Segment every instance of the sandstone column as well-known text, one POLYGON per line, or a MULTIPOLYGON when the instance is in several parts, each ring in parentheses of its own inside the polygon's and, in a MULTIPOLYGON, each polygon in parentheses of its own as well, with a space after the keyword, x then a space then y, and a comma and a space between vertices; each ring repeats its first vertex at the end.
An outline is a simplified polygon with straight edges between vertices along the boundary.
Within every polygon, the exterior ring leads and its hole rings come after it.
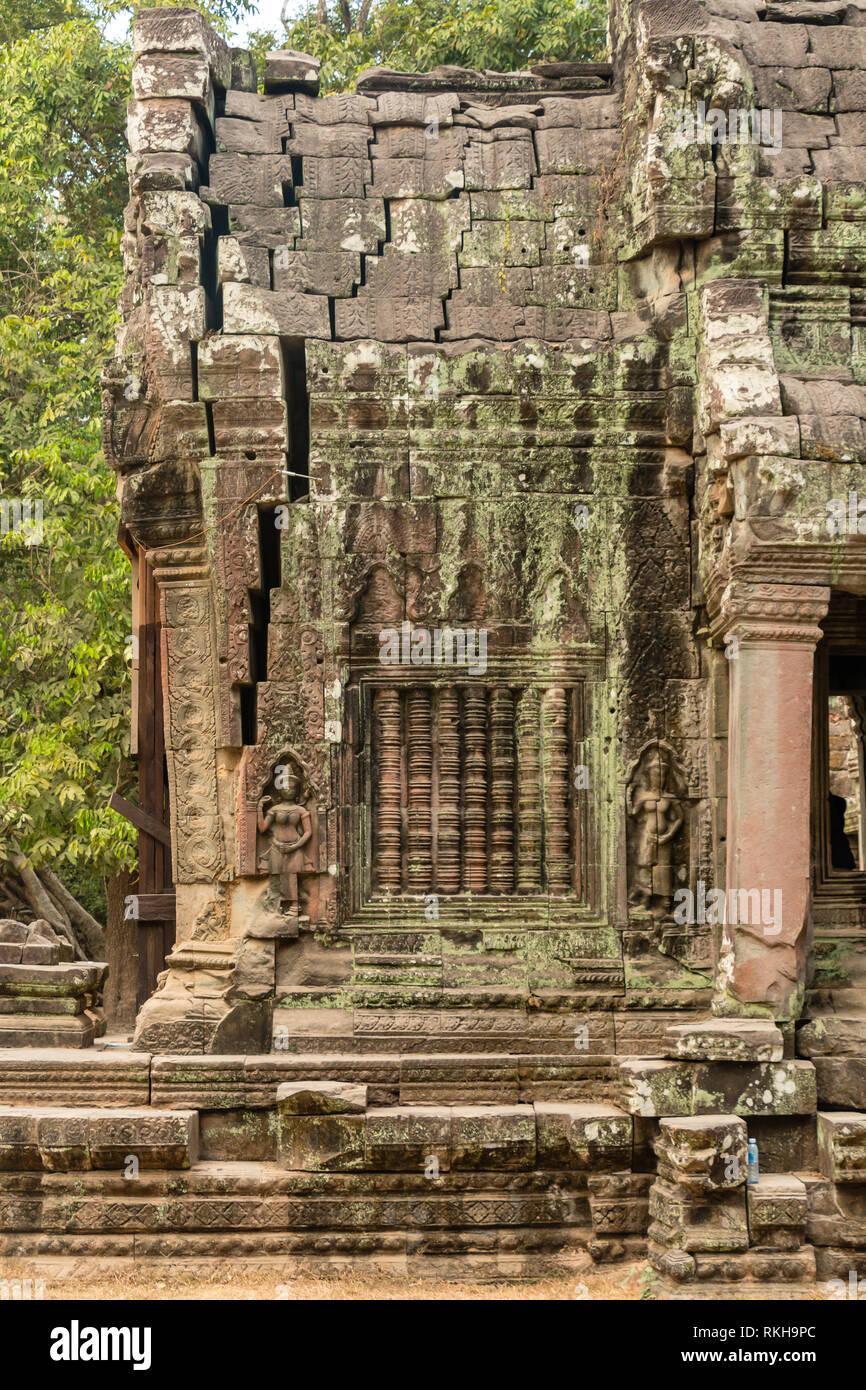
POLYGON ((771 1012, 778 1019, 796 1018, 801 1006, 805 980, 806 937, 810 884, 810 779, 814 653, 830 598, 828 587, 736 582, 725 588, 715 630, 723 636, 730 669, 727 844, 727 913, 720 953, 715 1013, 771 1012))

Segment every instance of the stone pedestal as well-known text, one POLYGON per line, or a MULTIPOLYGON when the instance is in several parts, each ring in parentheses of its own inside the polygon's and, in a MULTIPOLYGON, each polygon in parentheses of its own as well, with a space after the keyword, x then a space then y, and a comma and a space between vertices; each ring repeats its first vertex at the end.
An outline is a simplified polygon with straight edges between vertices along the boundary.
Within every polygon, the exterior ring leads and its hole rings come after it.
POLYGON ((8 920, 0 923, 0 1048, 82 1048, 90 1046, 105 1030, 101 1009, 101 993, 107 967, 104 963, 72 960, 72 947, 45 920, 27 924, 8 920))

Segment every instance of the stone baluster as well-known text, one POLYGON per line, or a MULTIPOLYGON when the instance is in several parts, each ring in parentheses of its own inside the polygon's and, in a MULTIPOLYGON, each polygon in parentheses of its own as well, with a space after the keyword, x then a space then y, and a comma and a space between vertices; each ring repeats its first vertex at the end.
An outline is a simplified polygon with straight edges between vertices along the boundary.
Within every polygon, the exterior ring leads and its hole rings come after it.
POLYGON ((401 886, 401 709, 399 692, 392 688, 378 688, 375 693, 373 703, 375 754, 374 864, 374 883, 378 890, 399 893, 401 886))
POLYGON ((465 688, 464 703, 464 754, 463 787, 464 827, 462 881, 464 891, 483 892, 487 886, 487 712, 486 691, 484 687, 471 685, 465 688))
POLYGON ((517 714, 517 741, 518 821, 517 844, 517 890, 521 893, 539 893, 542 887, 542 825, 540 739, 540 698, 537 688, 530 686, 522 691, 517 714))
POLYGON ((509 893, 514 889, 514 699, 511 689, 498 685, 491 693, 490 710, 491 789, 490 804, 490 853, 489 886, 492 892, 509 893))
POLYGON ((407 698, 407 773, 408 833, 407 882, 410 892, 425 893, 432 887, 432 778, 433 756, 432 731, 432 692, 429 686, 416 686, 411 688, 407 698))
POLYGON ((571 871, 568 826, 568 764, 567 693, 562 687, 552 687, 545 692, 542 706, 543 738, 545 832, 545 842, 548 888, 551 893, 560 894, 568 891, 571 885, 571 871))
POLYGON ((452 894, 460 891, 460 711, 458 694, 456 687, 446 687, 440 692, 438 708, 438 826, 437 849, 437 888, 443 893, 452 894))

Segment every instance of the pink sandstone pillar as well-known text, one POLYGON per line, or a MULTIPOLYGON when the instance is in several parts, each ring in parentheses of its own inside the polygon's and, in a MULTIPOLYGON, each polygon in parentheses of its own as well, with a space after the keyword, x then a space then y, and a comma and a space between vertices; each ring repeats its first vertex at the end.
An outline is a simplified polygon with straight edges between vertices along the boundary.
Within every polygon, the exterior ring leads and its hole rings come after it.
POLYGON ((727 919, 722 933, 715 1012, 726 1014, 767 1012, 782 1020, 798 1016, 804 989, 810 884, 810 775, 812 740, 812 695, 815 646, 822 636, 818 625, 828 610, 829 588, 816 586, 736 582, 725 589, 717 631, 723 632, 730 673, 727 842, 727 919))

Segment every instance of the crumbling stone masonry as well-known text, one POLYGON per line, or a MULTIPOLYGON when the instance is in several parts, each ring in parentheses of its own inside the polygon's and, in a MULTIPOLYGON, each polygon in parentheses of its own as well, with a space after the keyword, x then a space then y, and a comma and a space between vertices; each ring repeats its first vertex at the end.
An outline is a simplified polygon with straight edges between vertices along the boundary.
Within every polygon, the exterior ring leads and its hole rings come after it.
MULTIPOLYGON (((149 1258, 286 1257, 297 1267, 362 1256, 400 1267, 539 1273, 588 1248, 596 1260, 648 1252, 664 1296, 791 1295, 820 1278, 866 1274, 866 864, 839 868, 829 716, 845 698, 855 745, 866 684, 866 545, 858 524, 866 406, 866 5, 825 0, 637 0, 612 6, 610 64, 545 64, 530 73, 367 71, 353 93, 319 98, 317 63, 297 53, 270 54, 260 96, 248 54, 227 48, 194 10, 141 10, 136 20, 122 324, 105 379, 107 453, 118 474, 122 542, 134 563, 139 651, 134 722, 143 769, 141 936, 174 941, 127 1050, 91 1041, 94 980, 47 993, 78 1019, 76 1051, 51 1016, 0 1038, 0 1253, 149 1258), (746 1187, 747 1140, 759 1143, 761 1180, 746 1187)), ((47 1016, 33 981, 71 966, 0 962, 0 1012, 47 1016)))

